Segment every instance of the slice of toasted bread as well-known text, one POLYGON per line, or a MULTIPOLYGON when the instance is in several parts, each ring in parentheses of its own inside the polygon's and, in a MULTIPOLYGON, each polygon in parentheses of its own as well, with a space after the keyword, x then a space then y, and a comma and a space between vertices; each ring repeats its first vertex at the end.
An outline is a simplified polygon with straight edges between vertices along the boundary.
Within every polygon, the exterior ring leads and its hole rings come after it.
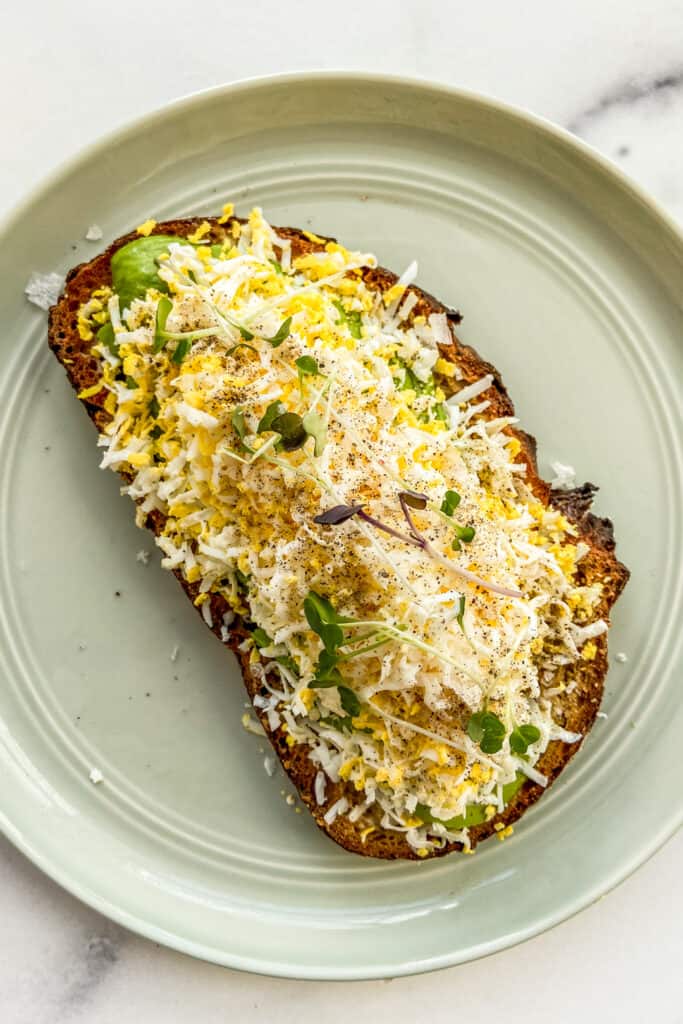
MULTIPOLYGON (((611 521, 594 517, 589 510, 595 488, 590 484, 569 492, 554 491, 538 474, 534 438, 513 427, 505 429, 518 438, 521 448, 516 460, 526 462, 528 483, 540 502, 558 507, 575 526, 590 552, 578 564, 577 585, 602 583, 602 598, 594 617, 608 619, 611 608, 628 579, 629 572, 616 558, 611 521)), ((369 823, 362 817, 352 824, 345 815, 336 817, 330 825, 324 821, 325 812, 344 795, 352 808, 362 797, 350 783, 327 784, 324 802, 318 805, 314 792, 317 769, 308 757, 308 747, 300 743, 290 747, 281 727, 271 733, 265 713, 260 713, 262 724, 283 765, 318 825, 333 839, 350 852, 387 859, 416 858, 416 853, 401 833, 377 828, 363 836, 369 823)), ((105 252, 68 273, 64 293, 49 315, 49 344, 77 393, 90 390, 101 378, 100 363, 91 350, 92 342, 81 339, 78 328, 78 310, 97 289, 111 284, 111 259, 116 250, 137 236, 132 233, 116 240, 105 252)), ((564 682, 573 684, 553 698, 553 716, 559 725, 584 737, 591 728, 600 705, 607 668, 607 633, 596 638, 597 654, 592 661, 580 661, 558 672, 556 689, 564 682)), ((410 316, 446 313, 453 338, 448 346, 440 346, 442 357, 459 365, 459 387, 492 373, 493 383, 481 397, 490 403, 484 415, 489 418, 513 415, 513 406, 498 372, 471 348, 460 343, 453 328, 461 316, 415 286, 410 286, 418 301, 410 316)), ((469 830, 472 846, 515 821, 543 794, 544 788, 528 779, 501 813, 469 830)), ((580 747, 582 740, 572 743, 552 741, 536 766, 552 783, 580 747)), ((248 696, 266 695, 250 668, 248 651, 240 653, 239 646, 250 633, 239 620, 234 624, 229 644, 240 661, 248 696)), ((278 235, 291 241, 293 257, 321 250, 329 239, 319 240, 295 228, 276 228, 278 235)), ((104 390, 83 399, 83 405, 99 431, 110 418, 103 405, 108 393, 104 390)), ((393 272, 378 267, 364 269, 365 283, 374 290, 385 292, 399 280, 393 272)), ((197 218, 156 224, 155 233, 188 236, 201 224, 197 218)), ((222 597, 213 593, 210 599, 214 633, 219 636, 223 614, 230 610, 222 597)), ((224 241, 232 226, 212 219, 210 232, 203 238, 207 243, 224 241)), ((151 512, 146 523, 157 536, 163 531, 165 519, 160 512, 151 512)), ((178 580, 192 602, 198 594, 199 584, 188 583, 177 570, 178 580)), ((437 856, 462 847, 459 843, 451 843, 429 855, 437 856)), ((451 381, 445 376, 438 381, 446 392, 452 391, 451 381)))

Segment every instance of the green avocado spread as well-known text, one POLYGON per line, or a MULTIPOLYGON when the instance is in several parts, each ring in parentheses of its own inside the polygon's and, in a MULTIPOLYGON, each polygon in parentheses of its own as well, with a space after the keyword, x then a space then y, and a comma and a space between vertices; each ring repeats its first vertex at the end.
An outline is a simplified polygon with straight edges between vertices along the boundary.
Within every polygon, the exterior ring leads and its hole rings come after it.
POLYGON ((118 296, 121 310, 128 308, 135 298, 143 298, 151 287, 165 293, 168 291, 166 284, 158 275, 158 257, 168 251, 168 246, 174 242, 186 244, 188 240, 172 235, 152 235, 138 238, 119 248, 111 259, 112 287, 118 296))
MULTIPOLYGON (((418 804, 414 813, 426 824, 440 822, 450 830, 455 831, 484 823, 487 819, 485 807, 480 804, 470 804, 464 814, 448 820, 444 820, 433 817, 426 805, 418 804)), ((503 802, 507 805, 520 789, 526 778, 522 773, 518 773, 515 779, 503 786, 503 802)))

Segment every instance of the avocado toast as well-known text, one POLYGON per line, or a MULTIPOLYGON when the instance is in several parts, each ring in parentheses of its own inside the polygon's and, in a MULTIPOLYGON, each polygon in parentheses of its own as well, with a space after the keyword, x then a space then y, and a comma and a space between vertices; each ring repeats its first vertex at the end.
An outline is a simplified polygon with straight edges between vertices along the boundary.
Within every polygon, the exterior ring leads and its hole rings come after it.
POLYGON ((593 485, 557 493, 537 475, 534 440, 519 429, 499 373, 455 336, 459 315, 413 285, 414 266, 401 278, 329 239, 293 228, 272 228, 257 208, 243 221, 227 208, 219 219, 147 223, 68 275, 65 292, 50 314, 49 342, 100 434, 104 465, 117 470, 138 506, 137 522, 152 529, 170 567, 214 634, 237 654, 251 702, 285 769, 320 827, 349 851, 384 858, 427 858, 458 849, 470 851, 488 835, 508 836, 511 824, 545 791, 579 747, 599 711, 607 665, 607 617, 629 574, 615 556, 611 524, 590 514, 593 485))

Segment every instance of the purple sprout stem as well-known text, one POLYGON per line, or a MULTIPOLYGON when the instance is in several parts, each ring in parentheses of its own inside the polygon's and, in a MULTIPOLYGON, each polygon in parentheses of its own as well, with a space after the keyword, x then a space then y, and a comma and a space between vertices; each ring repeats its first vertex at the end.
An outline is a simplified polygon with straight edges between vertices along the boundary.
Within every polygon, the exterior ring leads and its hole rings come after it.
POLYGON ((426 548, 427 543, 424 538, 405 534, 385 524, 362 510, 357 513, 358 517, 362 519, 369 524, 406 543, 409 543, 422 549, 426 548))
POLYGON ((417 530, 407 509, 407 505, 401 495, 400 500, 404 514, 412 533, 407 535, 389 526, 362 510, 355 514, 369 524, 404 542, 417 547, 443 566, 462 578, 493 593, 513 598, 520 598, 524 595, 518 590, 501 586, 484 580, 475 574, 459 566, 439 553, 417 530))
POLYGON ((403 514, 408 524, 412 536, 415 541, 419 542, 421 546, 425 549, 427 548, 427 541, 421 534, 417 528, 410 513, 409 508, 403 493, 399 493, 399 500, 403 514))

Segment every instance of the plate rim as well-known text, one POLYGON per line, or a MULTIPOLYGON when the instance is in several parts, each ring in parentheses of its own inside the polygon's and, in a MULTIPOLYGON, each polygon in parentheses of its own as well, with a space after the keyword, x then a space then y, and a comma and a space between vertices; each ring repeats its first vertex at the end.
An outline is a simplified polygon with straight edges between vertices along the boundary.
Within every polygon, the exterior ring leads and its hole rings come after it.
MULTIPOLYGON (((101 896, 23 835, 0 807, 0 828, 9 841, 53 881, 91 908, 140 935, 191 956, 231 968, 268 976, 312 980, 366 980, 426 973, 489 956, 526 941, 566 921, 614 889, 650 859, 683 825, 683 803, 630 857, 624 858, 611 874, 578 895, 565 900, 558 907, 513 936, 503 935, 476 948, 450 951, 425 961, 409 960, 399 965, 355 965, 351 967, 298 967, 287 962, 267 962, 229 952, 170 932, 101 896)), ((243 93, 279 85, 296 86, 314 81, 337 82, 345 88, 360 84, 391 87, 400 86, 425 93, 431 92, 456 101, 465 101, 528 126, 559 143, 617 182, 632 201, 640 202, 683 252, 683 229, 668 211, 615 163, 597 149, 545 117, 476 90, 465 89, 425 77, 347 69, 316 69, 248 77, 191 92, 150 110, 101 135, 61 162, 32 188, 0 219, 0 234, 11 230, 43 196, 60 187, 82 164, 106 152, 111 147, 135 137, 147 127, 218 97, 234 98, 243 93)))
POLYGON ((0 219, 0 232, 4 232, 39 199, 65 179, 86 159, 105 153, 110 146, 138 133, 144 125, 160 121, 167 115, 190 108, 202 100, 280 84, 295 85, 307 81, 339 81, 344 84, 365 82, 374 85, 399 85, 421 91, 431 91, 478 104, 530 125, 551 136, 572 150, 578 150, 582 155, 618 180, 619 184, 645 205, 672 233, 678 243, 683 247, 683 228, 661 203, 626 173, 618 164, 592 145, 543 115, 538 114, 524 106, 510 103, 490 94, 453 85, 423 76, 339 68, 281 72, 268 75, 248 76, 186 93, 125 122, 112 130, 104 132, 61 161, 22 196, 0 219))

